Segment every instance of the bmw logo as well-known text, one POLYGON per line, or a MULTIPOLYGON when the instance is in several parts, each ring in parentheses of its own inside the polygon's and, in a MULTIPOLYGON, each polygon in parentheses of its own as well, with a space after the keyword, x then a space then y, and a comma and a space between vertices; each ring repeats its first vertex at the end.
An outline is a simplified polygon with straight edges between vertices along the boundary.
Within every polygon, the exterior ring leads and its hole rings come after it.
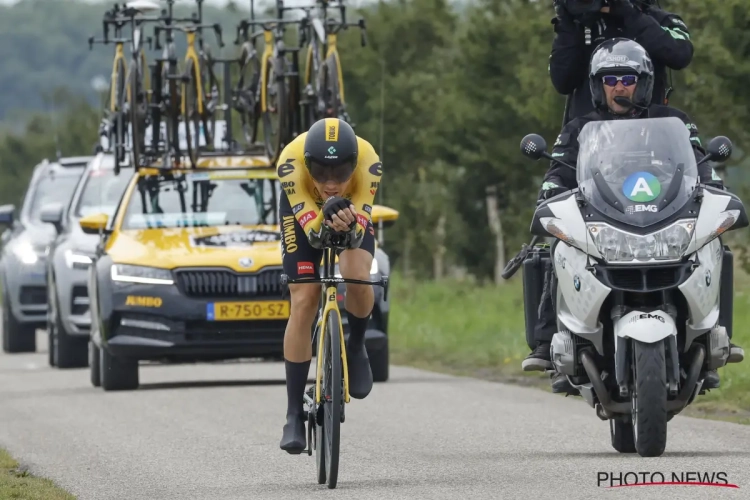
POLYGON ((252 259, 248 257, 244 257, 239 260, 239 263, 240 267, 244 268, 248 268, 252 267, 253 263, 252 259))
POLYGON ((575 275, 577 276, 574 276, 573 283, 576 290, 576 291, 580 291, 581 286, 581 282, 579 276, 575 275))
POLYGON ((707 270, 706 273, 705 277, 705 281, 707 286, 710 286, 711 282, 711 274, 710 270, 707 270))

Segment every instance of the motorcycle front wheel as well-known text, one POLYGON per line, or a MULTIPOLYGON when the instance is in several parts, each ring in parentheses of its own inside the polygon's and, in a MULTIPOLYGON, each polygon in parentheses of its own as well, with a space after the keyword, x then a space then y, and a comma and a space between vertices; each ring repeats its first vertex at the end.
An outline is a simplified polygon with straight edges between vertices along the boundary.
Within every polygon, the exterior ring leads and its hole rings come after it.
POLYGON ((651 344, 633 341, 633 370, 634 390, 632 396, 632 423, 635 448, 639 455, 645 457, 661 456, 665 450, 667 438, 667 392, 665 346, 664 341, 651 344))

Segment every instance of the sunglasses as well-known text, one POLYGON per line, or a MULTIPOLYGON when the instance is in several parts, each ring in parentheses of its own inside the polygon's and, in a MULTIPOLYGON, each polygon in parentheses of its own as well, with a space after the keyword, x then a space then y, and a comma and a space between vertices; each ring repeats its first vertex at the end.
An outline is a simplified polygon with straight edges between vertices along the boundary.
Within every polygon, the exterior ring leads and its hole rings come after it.
POLYGON ((615 76, 603 76, 602 80, 604 84, 610 87, 615 87, 618 82, 622 82, 623 86, 628 87, 637 83, 638 79, 638 75, 629 75, 615 76))
POLYGON ((321 165, 315 162, 310 162, 309 169, 311 176, 315 181, 321 184, 331 181, 340 184, 349 180, 354 172, 354 166, 352 162, 348 162, 334 167, 321 165))

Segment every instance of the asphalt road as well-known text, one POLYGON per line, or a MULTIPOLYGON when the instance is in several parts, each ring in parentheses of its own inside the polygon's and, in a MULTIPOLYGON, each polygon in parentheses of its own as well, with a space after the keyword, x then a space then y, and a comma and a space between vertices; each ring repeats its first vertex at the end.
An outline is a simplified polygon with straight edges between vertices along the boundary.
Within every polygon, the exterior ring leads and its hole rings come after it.
POLYGON ((396 367, 389 382, 377 385, 367 399, 351 401, 342 430, 342 450, 338 489, 330 490, 316 483, 314 456, 290 456, 278 448, 285 409, 284 369, 281 363, 243 363, 141 367, 142 388, 134 392, 106 393, 89 385, 87 369, 62 371, 48 368, 42 346, 37 354, 0 355, 0 443, 33 473, 49 477, 81 499, 166 499, 195 500, 336 498, 357 499, 441 499, 652 498, 656 499, 717 498, 747 498, 750 487, 750 427, 677 416, 670 424, 668 448, 663 457, 652 459, 620 455, 610 447, 608 424, 599 420, 579 398, 566 398, 541 391, 396 367), (739 489, 699 486, 646 486, 606 489, 597 486, 598 472, 660 472, 668 476, 673 472, 725 472, 727 481, 739 485, 739 489))

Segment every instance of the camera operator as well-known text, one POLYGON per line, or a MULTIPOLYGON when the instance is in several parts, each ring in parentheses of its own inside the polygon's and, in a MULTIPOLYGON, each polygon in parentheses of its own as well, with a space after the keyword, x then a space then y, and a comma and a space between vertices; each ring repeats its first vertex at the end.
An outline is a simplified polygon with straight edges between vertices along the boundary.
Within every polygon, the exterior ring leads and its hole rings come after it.
POLYGON ((655 77, 652 104, 667 104, 671 89, 667 89, 667 68, 678 70, 685 68, 692 61, 693 47, 687 27, 680 17, 655 7, 654 0, 554 0, 557 15, 552 21, 556 35, 553 42, 549 65, 549 71, 553 85, 560 94, 569 95, 564 123, 593 111, 591 95, 588 80, 588 67, 592 53, 601 42, 614 38, 627 38, 635 41, 645 48, 654 63, 655 77))

